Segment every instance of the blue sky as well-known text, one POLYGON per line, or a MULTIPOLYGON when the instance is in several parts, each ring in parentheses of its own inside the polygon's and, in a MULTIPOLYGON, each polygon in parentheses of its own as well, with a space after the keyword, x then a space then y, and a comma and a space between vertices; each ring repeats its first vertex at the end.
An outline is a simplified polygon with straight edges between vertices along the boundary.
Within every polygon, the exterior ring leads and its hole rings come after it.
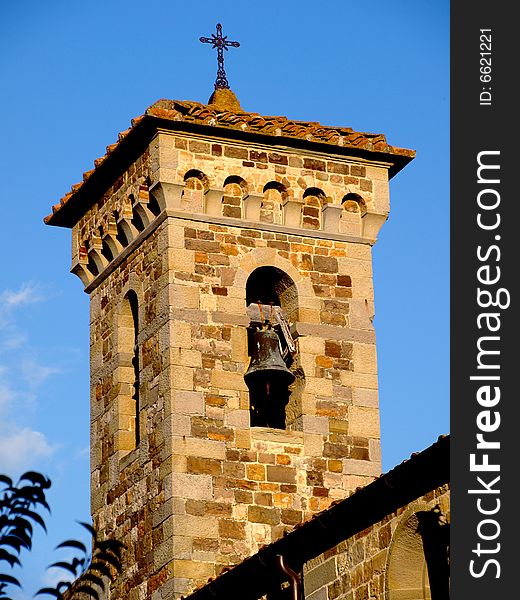
POLYGON ((51 548, 65 538, 82 534, 74 519, 89 519, 88 299, 78 278, 70 274, 70 231, 44 226, 42 220, 55 202, 75 184, 134 117, 159 98, 189 99, 205 102, 211 94, 216 71, 215 51, 197 41, 200 36, 210 36, 219 20, 230 39, 240 41, 242 47, 226 52, 227 78, 245 110, 386 134, 390 144, 416 149, 418 157, 391 181, 391 213, 374 250, 376 314, 384 470, 388 469, 449 430, 449 1, 335 0, 319 4, 303 1, 248 3, 227 1, 190 3, 126 0, 67 0, 11 2, 0 1, 0 69, 2 80, 0 134, 1 205, 4 217, 0 248, 0 471, 16 476, 27 468, 41 470, 54 481, 50 496, 53 512, 47 536, 39 535, 23 576, 25 590, 18 598, 28 598, 52 573, 43 574, 44 566, 57 558, 51 548))

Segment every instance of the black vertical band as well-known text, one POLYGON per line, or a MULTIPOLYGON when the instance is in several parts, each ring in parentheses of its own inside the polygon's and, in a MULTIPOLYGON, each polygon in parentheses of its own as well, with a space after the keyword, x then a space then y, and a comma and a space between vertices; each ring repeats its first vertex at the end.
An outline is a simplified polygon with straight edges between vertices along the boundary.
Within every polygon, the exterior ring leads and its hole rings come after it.
POLYGON ((518 305, 513 285, 517 277, 520 234, 516 226, 520 210, 520 187, 515 183, 520 174, 518 159, 518 101, 515 97, 519 53, 513 13, 514 3, 453 0, 451 11, 451 385, 452 451, 451 474, 453 495, 451 548, 452 598, 476 600, 517 596, 516 540, 519 527, 515 515, 519 449, 520 433, 517 429, 516 408, 520 398, 518 356, 518 305))

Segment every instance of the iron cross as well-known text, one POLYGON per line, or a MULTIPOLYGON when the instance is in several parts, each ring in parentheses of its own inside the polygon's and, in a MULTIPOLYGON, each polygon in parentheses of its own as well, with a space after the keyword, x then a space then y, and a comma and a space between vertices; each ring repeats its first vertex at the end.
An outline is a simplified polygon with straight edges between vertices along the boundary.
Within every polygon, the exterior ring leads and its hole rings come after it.
POLYGON ((222 36, 222 26, 219 22, 216 26, 217 34, 212 34, 211 38, 205 37, 200 37, 200 42, 205 43, 212 43, 213 48, 217 48, 217 54, 218 68, 216 81, 214 85, 215 89, 229 89, 229 85, 224 68, 224 50, 228 51, 228 47, 238 47, 240 46, 239 42, 229 41, 227 40, 227 36, 222 36))

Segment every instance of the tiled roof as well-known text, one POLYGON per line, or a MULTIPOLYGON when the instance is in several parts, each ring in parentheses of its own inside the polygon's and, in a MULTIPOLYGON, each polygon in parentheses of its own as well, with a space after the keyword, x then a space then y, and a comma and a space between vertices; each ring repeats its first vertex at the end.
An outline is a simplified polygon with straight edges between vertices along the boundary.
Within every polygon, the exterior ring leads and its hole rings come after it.
POLYGON ((324 144, 335 146, 337 152, 341 148, 369 153, 386 154, 392 163, 397 162, 401 165, 395 172, 415 156, 415 151, 388 145, 385 135, 357 132, 350 128, 324 126, 317 122, 294 121, 282 116, 263 116, 257 113, 227 110, 217 105, 203 104, 196 102, 161 99, 149 107, 144 114, 131 120, 131 127, 119 134, 117 142, 107 147, 105 155, 95 160, 93 169, 84 173, 82 182, 72 185, 71 191, 61 198, 60 202, 52 207, 52 213, 43 220, 48 224, 63 225, 62 219, 56 217, 92 179, 95 179, 100 167, 110 163, 115 151, 136 136, 137 131, 150 121, 160 122, 164 124, 179 125, 183 123, 220 129, 225 136, 225 130, 253 134, 283 138, 285 143, 290 140, 324 144))

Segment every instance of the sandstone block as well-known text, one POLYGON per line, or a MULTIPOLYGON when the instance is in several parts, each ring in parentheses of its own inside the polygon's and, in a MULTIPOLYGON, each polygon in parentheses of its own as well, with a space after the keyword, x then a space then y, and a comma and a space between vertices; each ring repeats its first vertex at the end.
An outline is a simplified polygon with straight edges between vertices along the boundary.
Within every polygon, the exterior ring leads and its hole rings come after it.
POLYGON ((322 417, 307 415, 303 415, 303 431, 307 433, 324 434, 329 434, 329 419, 326 417, 322 417))
POLYGON ((381 462, 375 462, 362 460, 348 459, 343 460, 343 473, 348 475, 359 476, 369 476, 376 477, 381 474, 381 462))
POLYGON ((296 469, 291 467, 283 466, 279 466, 267 465, 267 480, 272 482, 291 483, 296 483, 296 469))
POLYGON ((204 499, 208 500, 212 499, 213 489, 212 477, 209 475, 198 475, 182 473, 172 473, 171 479, 172 483, 173 495, 179 497, 197 499, 204 499))
POLYGON ((355 343, 353 346, 353 356, 356 372, 376 374, 377 372, 377 368, 376 349, 375 345, 371 345, 355 343))
POLYGON ((171 573, 174 577, 192 579, 205 581, 210 577, 215 575, 214 565, 209 562, 204 562, 189 560, 174 560, 170 564, 171 573))
POLYGON ((352 390, 352 399, 354 405, 367 407, 374 408, 378 408, 379 404, 378 397, 378 391, 375 389, 356 388, 352 390))
POLYGON ((209 539, 214 539, 218 538, 218 520, 211 516, 176 515, 175 514, 172 518, 173 529, 177 536, 183 536, 193 538, 203 537, 209 539))
POLYGON ((205 405, 203 392, 195 391, 174 391, 172 404, 174 413, 189 415, 204 415, 205 405))
POLYGON ((221 441, 207 439, 193 438, 186 437, 188 438, 174 438, 172 441, 172 449, 175 454, 189 455, 194 456, 221 459, 221 460, 225 459, 226 451, 226 446, 225 442, 221 441))
POLYGON ((379 411, 374 408, 354 406, 355 405, 349 407, 348 411, 349 431, 350 435, 364 437, 379 439, 380 435, 380 430, 379 411))
POLYGON ((221 390, 230 390, 247 391, 247 387, 244 381, 243 373, 227 371, 223 371, 213 370, 211 376, 211 386, 221 390))
POLYGON ((275 525, 280 523, 280 510, 276 508, 270 508, 259 506, 253 506, 248 506, 248 521, 255 523, 262 523, 270 525, 275 525))
POLYGON ((246 475, 247 479, 257 481, 265 481, 266 477, 266 473, 265 466, 261 464, 254 463, 246 465, 246 475))
POLYGON ((245 523, 229 519, 219 519, 219 533, 220 537, 224 538, 228 538, 240 540, 245 540, 246 534, 245 523))

